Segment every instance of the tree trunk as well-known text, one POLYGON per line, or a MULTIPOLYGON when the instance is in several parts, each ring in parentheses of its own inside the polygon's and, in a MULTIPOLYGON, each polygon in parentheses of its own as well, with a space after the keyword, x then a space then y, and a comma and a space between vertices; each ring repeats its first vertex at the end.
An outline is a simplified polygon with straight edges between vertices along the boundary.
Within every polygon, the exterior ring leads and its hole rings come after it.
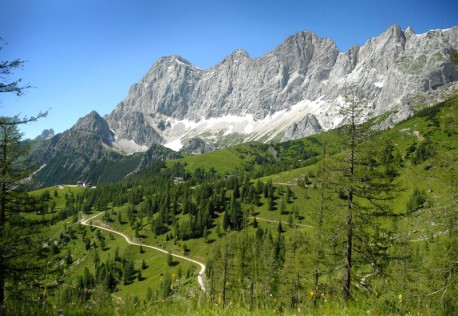
POLYGON ((254 282, 253 278, 252 278, 250 286, 250 300, 249 311, 251 312, 253 311, 254 297, 254 282))
POLYGON ((228 242, 227 237, 228 231, 226 234, 226 243, 224 259, 223 279, 222 298, 223 309, 225 307, 226 297, 226 285, 227 279, 228 253, 228 242))
POLYGON ((0 263, 0 311, 2 311, 5 307, 4 302, 5 298, 4 294, 5 290, 5 283, 4 272, 5 272, 2 265, 0 263))
POLYGON ((347 217, 347 239, 345 257, 345 279, 343 287, 343 302, 347 301, 350 297, 351 274, 352 260, 352 239, 353 235, 352 224, 352 215, 349 213, 347 217))
POLYGON ((317 268, 315 272, 314 285, 314 290, 313 301, 313 305, 316 306, 316 298, 318 293, 318 289, 319 275, 320 274, 318 269, 317 268))
POLYGON ((352 249, 353 227, 352 217, 353 209, 353 184, 355 169, 356 129, 355 117, 355 113, 353 112, 350 117, 351 121, 351 139, 350 148, 349 175, 350 185, 349 183, 348 196, 347 221, 346 220, 347 235, 345 257, 345 278, 342 291, 342 298, 344 304, 350 297, 351 276, 352 260, 352 249))
MULTIPOLYGON (((6 201, 7 187, 6 182, 1 182, 1 186, 0 217, 0 242, 4 237, 4 226, 6 222, 6 201)), ((5 294, 5 271, 3 254, 5 250, 0 248, 0 310, 4 308, 5 294)), ((7 156, 7 152, 8 148, 7 145, 8 141, 7 136, 7 132, 3 131, 2 158, 2 181, 6 181, 7 169, 6 171, 7 156)))

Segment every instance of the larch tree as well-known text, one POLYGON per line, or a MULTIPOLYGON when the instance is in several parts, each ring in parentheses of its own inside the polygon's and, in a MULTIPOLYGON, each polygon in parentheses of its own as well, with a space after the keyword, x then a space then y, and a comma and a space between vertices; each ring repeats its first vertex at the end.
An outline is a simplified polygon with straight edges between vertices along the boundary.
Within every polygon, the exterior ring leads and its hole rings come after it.
POLYGON ((329 247, 323 247, 323 245, 330 243, 327 237, 327 231, 322 227, 328 223, 329 226, 328 219, 325 215, 331 208, 330 201, 332 200, 330 196, 332 188, 331 187, 332 182, 330 178, 332 176, 328 160, 328 145, 326 141, 323 145, 323 149, 320 162, 318 168, 318 177, 317 177, 319 193, 317 212, 314 213, 314 221, 316 224, 316 228, 313 240, 313 263, 314 267, 313 276, 313 290, 314 294, 312 298, 314 306, 317 302, 318 293, 322 290, 320 284, 320 277, 328 270, 327 266, 329 262, 329 247))
POLYGON ((335 189, 333 198, 336 202, 332 202, 335 211, 327 215, 327 220, 331 221, 332 225, 324 225, 320 218, 322 231, 333 239, 332 244, 338 247, 342 245, 341 254, 343 265, 342 300, 343 304, 351 298, 352 282, 356 282, 360 288, 372 291, 371 287, 367 283, 369 277, 381 275, 384 267, 387 263, 387 254, 392 238, 389 221, 395 220, 396 216, 390 204, 399 191, 399 184, 393 176, 392 166, 388 167, 389 162, 385 161, 379 147, 374 141, 367 142, 368 136, 373 133, 367 123, 363 123, 368 110, 366 100, 356 93, 352 93, 346 97, 341 113, 344 119, 344 126, 341 130, 345 145, 345 154, 335 156, 331 162, 332 184, 335 189), (332 230, 328 234, 325 230, 332 230))

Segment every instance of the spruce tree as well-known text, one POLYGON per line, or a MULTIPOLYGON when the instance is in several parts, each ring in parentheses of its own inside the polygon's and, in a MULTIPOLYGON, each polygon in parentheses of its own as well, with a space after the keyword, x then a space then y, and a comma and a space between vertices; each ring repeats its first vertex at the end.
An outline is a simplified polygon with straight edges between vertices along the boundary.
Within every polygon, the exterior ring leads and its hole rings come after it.
POLYGON ((173 257, 171 251, 169 251, 167 255, 167 263, 169 266, 173 266, 174 264, 173 257))

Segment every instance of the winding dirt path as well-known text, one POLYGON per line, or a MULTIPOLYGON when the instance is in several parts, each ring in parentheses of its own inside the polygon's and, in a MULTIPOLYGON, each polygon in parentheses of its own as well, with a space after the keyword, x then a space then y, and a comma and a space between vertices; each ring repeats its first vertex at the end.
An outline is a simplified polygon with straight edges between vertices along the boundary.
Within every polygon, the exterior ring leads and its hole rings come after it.
MULTIPOLYGON (((128 237, 124 234, 118 231, 105 227, 93 224, 92 226, 100 229, 117 234, 121 236, 125 239, 127 243, 132 245, 146 247, 163 253, 168 254, 169 252, 161 248, 141 243, 134 242, 128 237)), ((178 258, 185 260, 200 266, 200 270, 197 279, 199 285, 203 292, 207 292, 203 278, 206 268, 205 264, 190 258, 180 255, 171 253, 172 256, 178 258)), ((99 216, 105 212, 103 212, 86 219, 80 221, 82 225, 91 226, 88 222, 99 216)))

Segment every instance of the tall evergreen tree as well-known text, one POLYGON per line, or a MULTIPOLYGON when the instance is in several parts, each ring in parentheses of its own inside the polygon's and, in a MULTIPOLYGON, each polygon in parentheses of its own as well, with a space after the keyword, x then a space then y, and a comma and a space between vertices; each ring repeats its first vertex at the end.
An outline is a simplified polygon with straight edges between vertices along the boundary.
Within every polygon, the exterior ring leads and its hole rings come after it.
MULTIPOLYGON (((6 291, 11 295, 22 291, 18 284, 26 284, 31 285, 37 282, 35 273, 39 268, 37 253, 38 250, 36 236, 38 225, 34 225, 20 214, 26 212, 37 211, 37 204, 34 200, 21 190, 21 180, 29 176, 36 166, 26 164, 24 159, 28 149, 21 141, 22 136, 18 129, 19 125, 28 123, 46 115, 45 113, 40 113, 37 117, 25 118, 0 116, 0 309, 5 306, 6 291)), ((0 61, 0 93, 13 93, 20 96, 29 85, 21 86, 21 80, 8 81, 8 76, 23 65, 23 61, 17 59, 12 61, 0 61)))

